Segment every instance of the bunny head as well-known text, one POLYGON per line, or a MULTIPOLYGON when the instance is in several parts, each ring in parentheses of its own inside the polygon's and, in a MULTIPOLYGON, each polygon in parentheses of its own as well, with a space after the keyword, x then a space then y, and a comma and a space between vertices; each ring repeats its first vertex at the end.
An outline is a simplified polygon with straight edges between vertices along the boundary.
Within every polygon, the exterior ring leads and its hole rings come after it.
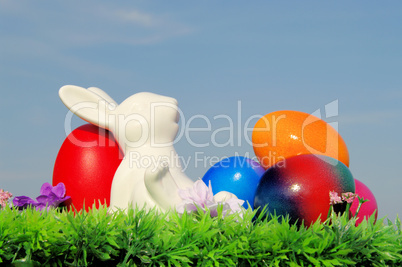
POLYGON ((145 92, 138 93, 131 96, 125 100, 119 105, 107 94, 99 88, 91 87, 87 89, 76 86, 67 85, 62 87, 58 93, 63 103, 75 114, 86 121, 111 131, 124 152, 130 148, 137 148, 143 146, 167 146, 171 145, 178 132, 178 125, 179 115, 177 101, 173 98, 145 92))
POLYGON ((177 134, 179 128, 178 124, 179 116, 177 100, 173 98, 146 92, 141 92, 133 95, 122 102, 116 109, 117 117, 118 123, 113 124, 118 128, 113 131, 118 135, 117 140, 125 140, 126 145, 134 148, 145 143, 148 146, 159 146, 172 145, 172 143, 177 134))

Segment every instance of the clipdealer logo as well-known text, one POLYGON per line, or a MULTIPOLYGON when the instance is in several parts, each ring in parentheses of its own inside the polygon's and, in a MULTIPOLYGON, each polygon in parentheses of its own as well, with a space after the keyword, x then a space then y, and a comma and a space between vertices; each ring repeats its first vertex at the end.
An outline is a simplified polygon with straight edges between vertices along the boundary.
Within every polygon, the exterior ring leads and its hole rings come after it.
MULTIPOLYGON (((228 157, 209 156, 199 150, 200 148, 211 147, 223 148, 230 147, 240 147, 245 144, 251 147, 255 146, 249 136, 254 129, 253 122, 263 117, 262 113, 248 116, 244 121, 242 111, 242 101, 237 102, 236 117, 232 117, 227 114, 218 114, 210 118, 203 114, 198 114, 186 117, 180 108, 170 103, 160 102, 155 102, 151 104, 148 111, 149 117, 135 113, 129 115, 109 113, 105 110, 114 111, 116 105, 99 101, 98 103, 90 102, 82 102, 73 106, 66 115, 64 124, 66 134, 75 145, 83 147, 101 146, 112 146, 117 144, 111 142, 105 143, 104 139, 88 142, 80 140, 69 134, 72 132, 72 118, 77 111, 83 109, 98 112, 99 121, 103 120, 107 121, 109 125, 113 124, 114 129, 118 129, 117 134, 123 135, 127 145, 135 149, 128 152, 124 157, 129 157, 130 167, 143 167, 158 166, 162 162, 168 162, 169 166, 175 166, 182 167, 184 171, 190 166, 208 168, 228 157), (156 133, 159 129, 156 122, 160 113, 159 108, 170 108, 177 111, 177 128, 173 141, 159 140, 155 139, 156 133), (142 152, 141 147, 146 145, 156 149, 172 146, 183 140, 196 150, 192 155, 185 157, 175 155, 155 157, 142 152), (209 136, 209 140, 201 142, 194 134, 203 134, 209 136), (138 127, 137 136, 130 136, 129 127, 138 127), (224 126, 214 127, 216 123, 224 126), (225 138, 218 139, 218 135, 225 138), (195 126, 201 124, 205 127, 195 126)), ((321 154, 324 153, 309 145, 305 138, 305 129, 319 119, 328 119, 333 120, 338 114, 338 99, 325 105, 323 113, 321 109, 316 110, 307 117, 302 126, 302 141, 306 149, 313 154, 321 154)), ((277 145, 277 137, 276 132, 278 125, 285 116, 280 116, 273 121, 269 129, 272 133, 272 140, 267 140, 272 147, 277 145)), ((285 158, 270 151, 266 158, 275 162, 285 158)), ((248 152, 242 155, 237 152, 227 156, 243 156, 258 161, 254 154, 248 152)), ((327 123, 338 131, 338 121, 334 121, 327 123)), ((105 129, 99 127, 99 133, 106 133, 105 129)), ((166 127, 173 127, 173 125, 166 125, 166 127)), ((326 148, 330 147, 327 142, 326 148)), ((334 164, 331 160, 329 163, 334 164)))

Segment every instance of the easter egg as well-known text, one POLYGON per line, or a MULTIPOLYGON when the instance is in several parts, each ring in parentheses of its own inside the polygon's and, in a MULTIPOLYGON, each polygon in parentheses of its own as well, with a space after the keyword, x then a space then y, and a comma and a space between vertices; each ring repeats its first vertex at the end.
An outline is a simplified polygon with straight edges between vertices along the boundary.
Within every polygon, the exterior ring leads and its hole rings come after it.
POLYGON ((214 195, 222 191, 227 191, 236 195, 240 199, 245 201, 243 207, 248 208, 247 200, 249 202, 251 207, 253 207, 255 190, 256 190, 258 183, 265 170, 259 163, 249 158, 238 156, 233 156, 222 160, 211 167, 205 174, 202 179, 207 185, 211 182, 212 191, 214 195))
MULTIPOLYGON (((368 219, 374 212, 376 212, 375 216, 375 220, 377 220, 378 211, 378 207, 376 199, 374 195, 370 189, 363 183, 355 178, 355 183, 356 189, 355 193, 360 197, 369 200, 368 202, 363 203, 360 209, 358 214, 358 218, 356 222, 357 225, 361 223, 364 219, 368 219)), ((356 197, 350 208, 350 212, 351 211, 353 215, 355 214, 359 205, 359 201, 356 197)))
POLYGON ((340 194, 348 192, 355 193, 355 186, 353 177, 348 167, 338 160, 326 156, 310 154, 302 155, 291 157, 279 162, 267 170, 262 177, 256 191, 254 203, 254 208, 260 208, 258 213, 260 213, 262 208, 268 205, 266 212, 264 216, 275 214, 279 216, 284 216, 289 215, 291 224, 297 223, 299 226, 304 219, 304 225, 308 226, 315 221, 321 216, 321 221, 325 220, 330 207, 330 201, 329 192, 334 191, 340 194))
POLYGON ((286 158, 302 154, 317 154, 332 157, 342 162, 349 167, 349 154, 345 142, 335 129, 330 125, 317 117, 304 112, 285 110, 283 111, 276 111, 268 114, 259 119, 253 128, 252 137, 253 148, 256 155, 262 166, 267 169, 277 162, 286 158))
POLYGON ((79 212, 84 206, 87 211, 95 204, 98 209, 99 205, 99 200, 103 204, 110 205, 110 194, 112 181, 115 173, 123 157, 122 153, 112 134, 108 131, 91 124, 86 124, 77 128, 69 134, 63 143, 59 151, 55 162, 53 174, 53 185, 63 182, 66 188, 66 195, 72 198, 64 203, 69 209, 73 209, 73 205, 79 212))

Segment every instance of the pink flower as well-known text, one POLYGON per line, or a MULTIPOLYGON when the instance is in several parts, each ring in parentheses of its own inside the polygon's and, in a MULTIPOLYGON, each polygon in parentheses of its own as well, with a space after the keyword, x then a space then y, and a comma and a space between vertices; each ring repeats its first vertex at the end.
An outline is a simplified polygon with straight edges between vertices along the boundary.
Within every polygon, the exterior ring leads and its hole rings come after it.
POLYGON ((342 203, 342 201, 341 197, 339 197, 338 193, 334 191, 330 191, 329 193, 330 201, 330 205, 338 204, 342 203))
POLYGON ((0 189, 0 207, 7 206, 5 205, 9 202, 8 201, 12 196, 12 194, 7 191, 5 191, 2 189, 0 189))
POLYGON ((176 209, 179 213, 183 214, 185 210, 190 213, 201 209, 204 211, 209 208, 211 217, 215 217, 218 215, 217 210, 219 204, 223 204, 223 211, 224 215, 229 214, 236 212, 241 211, 241 205, 245 202, 234 197, 220 201, 215 201, 212 191, 211 182, 208 186, 201 180, 199 180, 194 183, 193 188, 179 189, 179 195, 183 201, 177 205, 176 209))
POLYGON ((347 193, 342 193, 342 200, 348 203, 353 203, 354 200, 356 196, 357 195, 351 192, 345 192, 347 193))

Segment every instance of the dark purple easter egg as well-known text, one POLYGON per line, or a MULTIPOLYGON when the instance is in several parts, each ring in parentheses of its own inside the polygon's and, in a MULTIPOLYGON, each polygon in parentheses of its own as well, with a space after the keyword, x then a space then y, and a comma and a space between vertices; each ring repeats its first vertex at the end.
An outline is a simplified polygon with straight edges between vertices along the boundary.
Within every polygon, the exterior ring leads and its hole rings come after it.
POLYGON ((355 185, 353 177, 348 168, 342 162, 330 157, 311 154, 304 154, 285 159, 277 163, 266 171, 262 177, 256 191, 254 202, 254 208, 260 208, 260 212, 263 207, 268 205, 266 212, 264 216, 275 214, 279 216, 284 216, 289 215, 291 223, 301 224, 304 219, 304 225, 308 226, 315 221, 321 216, 321 221, 325 220, 330 207, 330 201, 329 192, 334 191, 340 194, 347 192, 355 192, 355 185))

